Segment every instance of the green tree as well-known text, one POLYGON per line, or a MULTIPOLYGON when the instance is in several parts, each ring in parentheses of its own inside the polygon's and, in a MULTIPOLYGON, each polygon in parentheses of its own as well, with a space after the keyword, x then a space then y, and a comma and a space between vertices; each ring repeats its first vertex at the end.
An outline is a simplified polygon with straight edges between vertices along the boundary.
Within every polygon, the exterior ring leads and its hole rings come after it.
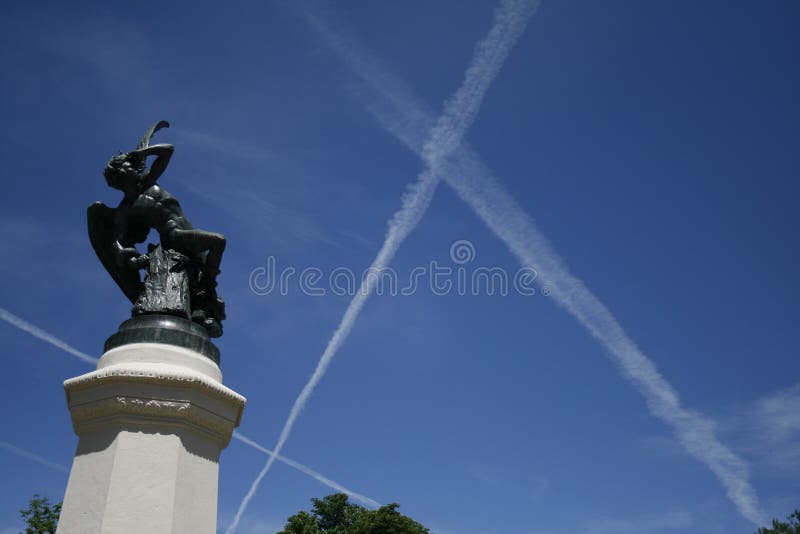
POLYGON ((30 501, 27 509, 20 510, 20 514, 27 525, 23 534, 55 534, 62 505, 62 503, 58 503, 54 505, 50 504, 47 497, 41 497, 35 493, 33 497, 30 501))
POLYGON ((310 512, 302 511, 288 518, 283 530, 277 534, 431 534, 429 530, 410 518, 401 514, 396 510, 400 505, 393 503, 382 507, 376 510, 369 510, 361 506, 350 503, 346 494, 333 494, 321 499, 312 498, 313 508, 310 512))
POLYGON ((800 534, 800 510, 796 510, 787 517, 788 523, 783 522, 773 518, 772 528, 765 527, 759 528, 756 534, 800 534))

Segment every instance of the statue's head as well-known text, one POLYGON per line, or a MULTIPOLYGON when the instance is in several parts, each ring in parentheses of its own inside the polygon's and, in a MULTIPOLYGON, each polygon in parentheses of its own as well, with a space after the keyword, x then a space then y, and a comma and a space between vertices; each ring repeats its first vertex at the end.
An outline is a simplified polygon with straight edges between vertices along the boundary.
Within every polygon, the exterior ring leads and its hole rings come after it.
POLYGON ((126 153, 120 153, 109 160, 104 170, 104 175, 108 185, 113 188, 124 191, 133 187, 138 187, 142 180, 142 172, 144 169, 144 162, 139 158, 126 153))

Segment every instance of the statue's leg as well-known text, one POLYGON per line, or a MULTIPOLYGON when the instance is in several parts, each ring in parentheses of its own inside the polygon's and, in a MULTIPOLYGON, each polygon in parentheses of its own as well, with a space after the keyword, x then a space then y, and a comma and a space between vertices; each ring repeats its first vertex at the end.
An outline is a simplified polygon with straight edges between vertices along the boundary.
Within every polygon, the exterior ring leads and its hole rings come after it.
POLYGON ((170 232, 168 246, 174 246, 179 249, 183 249, 195 254, 199 254, 205 251, 209 251, 206 257, 206 266, 215 277, 219 270, 226 244, 226 239, 222 234, 196 229, 188 230, 176 229, 170 232))
POLYGON ((225 318, 224 303, 216 294, 216 281, 226 243, 225 237, 220 234, 197 229, 187 230, 175 229, 166 236, 165 246, 193 255, 199 255, 206 252, 205 263, 200 279, 192 298, 192 308, 193 320, 202 324, 207 330, 211 337, 219 337, 222 333, 221 321, 225 318))

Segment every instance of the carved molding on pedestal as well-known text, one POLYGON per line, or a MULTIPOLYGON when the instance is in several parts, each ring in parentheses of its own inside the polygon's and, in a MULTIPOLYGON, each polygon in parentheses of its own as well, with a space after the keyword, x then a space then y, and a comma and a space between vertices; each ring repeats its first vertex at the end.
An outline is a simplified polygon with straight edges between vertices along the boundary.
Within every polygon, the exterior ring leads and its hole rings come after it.
POLYGON ((111 421, 150 427, 154 426, 175 425, 187 427, 210 434, 222 449, 227 446, 234 428, 239 425, 245 402, 245 398, 221 384, 201 374, 172 365, 141 363, 128 363, 112 366, 68 380, 64 384, 73 424, 76 434, 81 435, 99 425, 106 425, 111 421))
POLYGON ((100 384, 110 382, 126 382, 140 384, 168 385, 196 388, 200 389, 222 400, 236 402, 244 406, 245 398, 239 394, 217 382, 197 373, 185 371, 174 366, 163 365, 159 367, 147 364, 124 364, 116 365, 70 379, 64 382, 64 386, 67 392, 68 400, 70 395, 85 389, 93 388, 100 384), (165 368, 173 366, 174 370, 165 368))
POLYGON ((162 427, 169 421, 179 425, 191 426, 198 430, 212 434, 221 447, 225 447, 229 443, 232 431, 235 426, 234 422, 188 402, 128 396, 116 396, 73 407, 71 411, 73 424, 76 433, 80 434, 90 429, 96 423, 101 421, 105 424, 110 418, 117 418, 121 421, 147 425, 149 421, 162 427))

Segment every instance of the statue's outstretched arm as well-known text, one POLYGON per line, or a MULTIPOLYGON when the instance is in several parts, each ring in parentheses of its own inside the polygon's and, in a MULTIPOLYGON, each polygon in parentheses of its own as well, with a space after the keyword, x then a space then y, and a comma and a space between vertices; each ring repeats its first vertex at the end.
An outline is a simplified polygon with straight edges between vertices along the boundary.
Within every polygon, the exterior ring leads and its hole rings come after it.
POLYGON ((156 157, 146 174, 145 182, 151 184, 155 183, 168 166, 171 157, 174 151, 173 145, 169 144, 157 144, 130 152, 129 154, 138 156, 143 159, 151 155, 156 157))

